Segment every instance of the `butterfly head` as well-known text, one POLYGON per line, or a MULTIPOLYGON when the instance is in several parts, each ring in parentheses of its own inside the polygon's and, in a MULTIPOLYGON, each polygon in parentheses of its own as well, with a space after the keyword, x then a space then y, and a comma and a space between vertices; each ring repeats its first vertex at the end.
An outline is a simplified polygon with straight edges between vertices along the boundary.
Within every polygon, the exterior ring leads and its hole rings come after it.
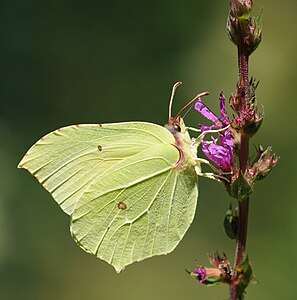
POLYGON ((192 105, 201 97, 209 94, 208 92, 204 92, 197 95, 190 101, 181 109, 180 110, 174 118, 172 115, 172 106, 174 95, 176 91, 177 87, 179 87, 182 83, 183 82, 178 82, 176 83, 175 83, 172 89, 172 91, 169 106, 169 115, 168 124, 165 126, 170 132, 175 133, 182 133, 182 134, 186 133, 186 129, 185 124, 182 117, 181 118, 181 113, 186 109, 192 105))
POLYGON ((169 120, 168 125, 167 123, 166 128, 172 131, 180 133, 185 133, 186 131, 185 123, 184 123, 183 119, 179 116, 175 117, 170 117, 169 120))

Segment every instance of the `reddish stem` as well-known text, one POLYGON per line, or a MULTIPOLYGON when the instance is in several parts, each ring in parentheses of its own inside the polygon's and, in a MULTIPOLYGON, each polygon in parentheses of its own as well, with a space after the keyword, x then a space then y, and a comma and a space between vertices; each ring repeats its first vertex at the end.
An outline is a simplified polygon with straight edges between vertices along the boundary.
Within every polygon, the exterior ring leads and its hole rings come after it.
MULTIPOLYGON (((236 249, 235 254, 234 269, 232 279, 230 286, 230 300, 235 300, 242 299, 241 292, 239 288, 239 284, 238 275, 236 270, 243 262, 245 258, 245 254, 247 235, 248 222, 249 202, 249 197, 243 200, 239 199, 238 201, 239 213, 239 229, 238 235, 236 241, 236 249)), ((238 91, 237 92, 240 97, 240 111, 245 110, 247 102, 249 98, 249 87, 248 64, 248 55, 244 49, 243 34, 239 33, 239 35, 242 39, 242 42, 238 44, 238 59, 239 75, 239 79, 237 87, 238 91)), ((249 152, 249 138, 245 135, 241 133, 241 138, 239 152, 238 156, 239 158, 240 172, 244 174, 248 168, 249 152)))

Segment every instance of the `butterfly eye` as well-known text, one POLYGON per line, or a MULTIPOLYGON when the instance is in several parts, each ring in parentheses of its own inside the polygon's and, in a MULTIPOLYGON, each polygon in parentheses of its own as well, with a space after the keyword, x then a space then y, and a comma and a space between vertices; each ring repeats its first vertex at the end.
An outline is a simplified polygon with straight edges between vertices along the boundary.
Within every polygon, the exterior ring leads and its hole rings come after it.
POLYGON ((181 132, 181 128, 179 124, 174 124, 173 126, 176 131, 181 132))

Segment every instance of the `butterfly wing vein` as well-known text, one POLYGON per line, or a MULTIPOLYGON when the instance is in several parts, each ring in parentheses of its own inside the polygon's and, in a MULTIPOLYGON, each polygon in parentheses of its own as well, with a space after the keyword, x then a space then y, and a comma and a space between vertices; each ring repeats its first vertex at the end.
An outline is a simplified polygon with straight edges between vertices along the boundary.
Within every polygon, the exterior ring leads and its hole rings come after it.
POLYGON ((180 153, 173 145, 175 140, 172 134, 161 126, 149 123, 139 122, 115 123, 114 124, 69 126, 48 134, 34 145, 20 162, 19 167, 26 169, 47 189, 65 212, 71 216, 71 233, 78 244, 85 250, 112 264, 118 272, 131 263, 155 255, 165 254, 172 251, 183 237, 193 219, 198 196, 197 177, 193 166, 186 167, 181 170, 176 167, 180 153))

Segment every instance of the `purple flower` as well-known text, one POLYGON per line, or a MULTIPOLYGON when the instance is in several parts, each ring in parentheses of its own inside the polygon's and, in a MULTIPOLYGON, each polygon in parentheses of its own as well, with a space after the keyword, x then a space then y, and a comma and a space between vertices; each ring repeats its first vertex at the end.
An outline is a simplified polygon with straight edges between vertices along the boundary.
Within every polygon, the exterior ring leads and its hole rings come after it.
POLYGON ((188 272, 197 279, 199 284, 212 285, 220 282, 223 283, 229 283, 231 278, 231 269, 230 264, 225 254, 221 257, 218 253, 217 251, 209 256, 211 264, 214 266, 212 267, 208 267, 200 266, 196 268, 194 272, 188 272))
POLYGON ((213 284, 217 282, 224 282, 226 276, 225 276, 224 272, 225 271, 220 268, 216 267, 217 268, 208 268, 201 266, 194 271, 194 275, 198 281, 199 284, 204 284, 209 285, 213 284))
POLYGON ((197 278, 199 283, 202 284, 203 282, 206 278, 206 270, 205 268, 201 266, 202 267, 197 268, 194 272, 194 274, 197 278))
MULTIPOLYGON (((213 137, 211 142, 202 140, 202 149, 203 153, 221 169, 225 172, 230 172, 233 165, 234 158, 233 149, 234 145, 230 129, 227 129, 223 132, 218 133, 218 140, 213 137)), ((218 117, 207 108, 203 103, 200 97, 195 104, 195 109, 199 112, 206 118, 213 122, 213 125, 209 126, 200 125, 201 132, 206 132, 210 130, 216 130, 221 129, 229 125, 230 122, 227 115, 225 99, 224 95, 220 92, 220 110, 222 116, 218 117)))

